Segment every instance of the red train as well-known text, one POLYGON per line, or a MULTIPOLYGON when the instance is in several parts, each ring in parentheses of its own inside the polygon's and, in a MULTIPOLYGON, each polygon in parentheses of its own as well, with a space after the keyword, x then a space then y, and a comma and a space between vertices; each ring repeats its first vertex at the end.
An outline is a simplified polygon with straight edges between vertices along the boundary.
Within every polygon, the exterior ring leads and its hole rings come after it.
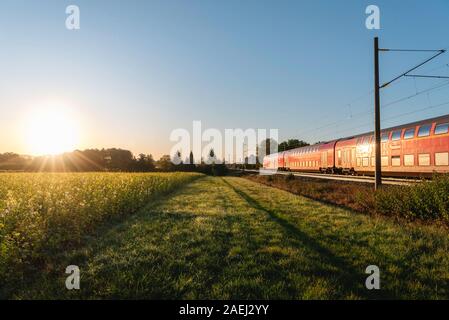
MULTIPOLYGON (((449 173, 449 115, 438 117, 381 130, 381 158, 382 174, 392 176, 426 176, 436 173, 449 173)), ((338 139, 332 141, 294 149, 269 155, 264 158, 263 165, 264 169, 273 169, 293 171, 358 174, 374 174, 375 163, 374 136, 373 131, 365 134, 338 139)))

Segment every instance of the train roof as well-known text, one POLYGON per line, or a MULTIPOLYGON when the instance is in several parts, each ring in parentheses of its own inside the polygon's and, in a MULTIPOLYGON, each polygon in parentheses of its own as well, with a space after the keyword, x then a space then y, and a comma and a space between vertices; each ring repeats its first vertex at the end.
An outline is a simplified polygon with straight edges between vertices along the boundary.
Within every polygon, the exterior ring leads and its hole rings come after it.
MULTIPOLYGON (((414 122, 387 128, 381 129, 381 133, 385 132, 386 131, 392 131, 401 129, 405 128, 419 125, 425 123, 445 121, 449 122, 449 115, 445 115, 437 117, 416 121, 414 122)), ((344 137, 337 140, 346 140, 365 136, 374 134, 374 131, 371 131, 360 134, 346 137, 344 137)))

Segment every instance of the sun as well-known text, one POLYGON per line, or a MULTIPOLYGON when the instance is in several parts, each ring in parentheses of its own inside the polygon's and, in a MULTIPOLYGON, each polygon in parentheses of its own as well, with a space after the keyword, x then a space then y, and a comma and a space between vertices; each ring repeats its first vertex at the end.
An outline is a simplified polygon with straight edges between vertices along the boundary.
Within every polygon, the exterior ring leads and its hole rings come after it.
POLYGON ((28 148, 33 155, 53 155, 75 150, 79 142, 78 126, 73 116, 70 115, 68 111, 60 107, 56 108, 39 108, 30 113, 25 127, 26 133, 26 140, 28 148))

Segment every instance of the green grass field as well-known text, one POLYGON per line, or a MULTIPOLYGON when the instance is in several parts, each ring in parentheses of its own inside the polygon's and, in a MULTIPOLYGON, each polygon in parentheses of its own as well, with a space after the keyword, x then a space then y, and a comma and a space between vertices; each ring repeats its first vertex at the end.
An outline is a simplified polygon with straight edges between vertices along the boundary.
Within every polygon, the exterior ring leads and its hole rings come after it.
POLYGON ((50 263, 41 270, 16 283, 15 290, 9 294, 8 298, 63 298, 212 299, 382 299, 449 299, 449 238, 446 228, 408 223, 398 223, 389 218, 373 217, 311 200, 236 177, 203 177, 176 189, 173 193, 160 197, 132 215, 104 224, 93 233, 83 239, 77 248, 54 251, 50 263), (81 289, 69 291, 65 287, 65 266, 79 265, 81 272, 81 289), (376 265, 380 268, 381 290, 366 290, 365 285, 365 268, 369 265, 376 265))

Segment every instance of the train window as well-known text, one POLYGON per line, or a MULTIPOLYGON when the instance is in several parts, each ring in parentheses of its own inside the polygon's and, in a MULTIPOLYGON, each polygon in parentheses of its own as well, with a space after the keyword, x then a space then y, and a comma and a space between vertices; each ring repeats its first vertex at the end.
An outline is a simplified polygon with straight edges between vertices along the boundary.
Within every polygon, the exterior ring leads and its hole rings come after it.
POLYGON ((397 130, 399 131, 394 131, 392 134, 392 139, 390 140, 395 141, 400 140, 401 136, 401 130, 397 130))
POLYGON ((435 153, 435 165, 440 166, 448 166, 449 164, 449 153, 447 152, 443 152, 445 153, 435 153))
POLYGON ((419 166, 429 166, 430 164, 430 154, 419 154, 418 157, 418 162, 419 166))
POLYGON ((381 142, 385 142, 389 140, 389 137, 387 133, 385 133, 381 135, 381 142))
POLYGON ((361 165, 361 158, 357 158, 356 161, 358 167, 362 166, 361 165))
POLYGON ((367 167, 369 164, 369 158, 366 157, 362 159, 362 163, 363 167, 367 167))
POLYGON ((404 155, 404 166, 414 166, 414 155, 404 155))
POLYGON ((381 159, 381 166, 388 166, 388 156, 382 156, 381 159))
POLYGON ((440 124, 435 127, 435 135, 448 133, 449 131, 449 123, 444 123, 446 124, 440 124))
POLYGON ((423 125, 419 128, 418 133, 418 137, 428 136, 430 135, 430 131, 431 125, 427 124, 428 125, 423 125))
POLYGON ((400 166, 401 162, 400 160, 400 156, 392 156, 392 166, 400 166))
POLYGON ((415 132, 415 128, 411 128, 413 129, 407 129, 404 134, 404 139, 410 139, 414 137, 415 132))

